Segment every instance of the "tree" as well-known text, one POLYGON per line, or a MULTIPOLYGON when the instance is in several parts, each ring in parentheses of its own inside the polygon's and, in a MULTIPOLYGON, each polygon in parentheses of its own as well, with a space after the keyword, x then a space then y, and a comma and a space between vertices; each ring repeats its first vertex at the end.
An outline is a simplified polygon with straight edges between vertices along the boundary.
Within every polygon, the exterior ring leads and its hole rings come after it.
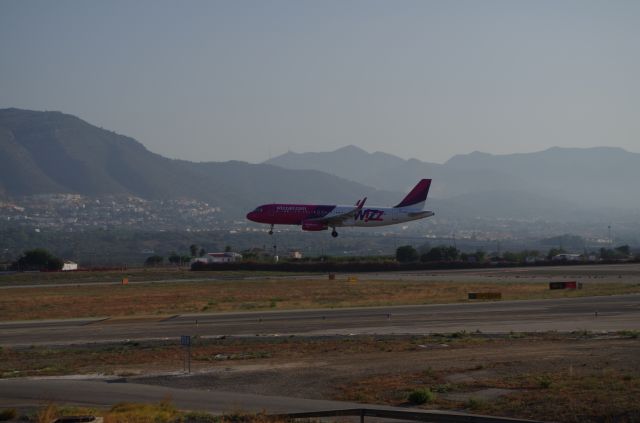
POLYGON ((193 244, 189 246, 190 250, 191 257, 196 257, 198 253, 198 246, 195 244, 193 244))
POLYGON ((224 250, 226 252, 230 252, 232 251, 232 247, 229 245, 227 245, 224 250))
POLYGON ((508 251, 507 251, 503 253, 503 259, 508 262, 519 262, 523 259, 522 258, 521 254, 516 253, 508 251))
POLYGON ((164 261, 164 257, 158 255, 154 255, 149 257, 148 257, 145 262, 146 267, 147 266, 154 266, 161 265, 164 261))
POLYGON ((396 253, 396 260, 401 263, 415 262, 419 258, 417 250, 413 246, 408 245, 402 246, 397 248, 396 253))
POLYGON ((201 248, 199 252, 199 257, 204 257, 206 253, 205 249, 203 248, 201 248))
POLYGON ((14 263, 14 267, 21 271, 30 270, 48 270, 52 271, 61 270, 64 264, 62 260, 54 256, 46 249, 34 249, 23 252, 25 253, 14 263))
POLYGON ((486 252, 485 252, 481 250, 477 250, 474 254, 474 255, 476 262, 481 263, 479 262, 484 262, 486 257, 486 252))
POLYGON ((175 252, 171 252, 168 258, 169 263, 174 264, 180 264, 182 259, 182 257, 175 252))
POLYGON ((564 249, 560 248, 551 248, 548 253, 547 255, 547 259, 551 260, 553 257, 559 254, 565 254, 566 252, 564 249))
POLYGON ((618 247, 617 248, 616 246, 615 251, 624 257, 627 257, 631 255, 631 253, 629 245, 623 245, 618 247))
POLYGON ((441 261, 454 261, 458 259, 460 255, 460 253, 458 249, 452 246, 439 246, 431 249, 420 257, 420 260, 424 262, 441 261))
POLYGON ((417 250, 421 255, 429 252, 431 248, 431 246, 429 242, 425 242, 425 243, 419 246, 417 250))

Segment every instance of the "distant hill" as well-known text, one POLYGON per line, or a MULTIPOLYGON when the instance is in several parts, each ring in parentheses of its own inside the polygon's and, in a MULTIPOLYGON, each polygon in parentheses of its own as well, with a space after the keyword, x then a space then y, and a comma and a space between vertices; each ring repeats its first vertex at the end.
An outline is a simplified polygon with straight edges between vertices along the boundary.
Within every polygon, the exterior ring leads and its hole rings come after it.
POLYGON ((169 159, 149 151, 134 139, 96 127, 74 116, 57 112, 41 112, 12 109, 0 109, 0 194, 9 197, 54 193, 76 193, 91 196, 112 194, 133 195, 147 199, 193 198, 218 206, 229 217, 241 218, 251 208, 260 203, 275 201, 336 202, 351 203, 364 196, 383 203, 397 202, 399 194, 376 190, 364 185, 314 170, 291 170, 264 164, 251 164, 237 161, 201 163, 169 159))
POLYGON ((583 214, 586 207, 589 211, 611 209, 637 209, 640 205, 636 180, 640 180, 640 154, 632 153, 619 148, 587 148, 583 149, 553 148, 538 153, 498 155, 477 152, 456 156, 443 164, 424 162, 414 159, 407 160, 384 153, 369 153, 357 147, 349 146, 332 152, 306 153, 299 154, 290 152, 274 158, 265 163, 292 169, 324 169, 338 176, 386 190, 404 191, 419 178, 430 177, 434 179, 432 187, 434 197, 443 200, 447 204, 465 208, 470 212, 477 211, 480 215, 511 216, 523 213, 527 215, 548 213, 567 216, 571 213, 583 214))
POLYGON ((445 163, 446 168, 461 171, 481 171, 489 169, 509 175, 517 176, 526 181, 525 190, 545 195, 553 198, 574 201, 578 206, 592 208, 640 208, 640 190, 637 185, 640 175, 640 154, 629 152, 623 149, 611 147, 579 148, 561 148, 555 147, 544 151, 524 154, 496 155, 477 153, 455 156, 445 163))

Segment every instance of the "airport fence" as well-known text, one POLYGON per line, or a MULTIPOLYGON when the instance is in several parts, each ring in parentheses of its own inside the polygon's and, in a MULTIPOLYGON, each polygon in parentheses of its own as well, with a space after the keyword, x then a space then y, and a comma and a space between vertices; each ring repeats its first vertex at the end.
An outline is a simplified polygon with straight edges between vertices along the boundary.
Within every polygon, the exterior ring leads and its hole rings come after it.
POLYGON ((340 273, 348 272, 353 273, 370 272, 407 271, 436 270, 500 268, 524 267, 569 266, 587 266, 599 264, 610 264, 614 262, 570 262, 546 262, 530 263, 502 262, 494 263, 488 262, 484 263, 452 262, 418 262, 410 263, 388 262, 298 262, 294 261, 278 262, 262 262, 243 261, 239 262, 213 263, 194 262, 191 266, 191 270, 196 271, 264 271, 324 273, 340 273))

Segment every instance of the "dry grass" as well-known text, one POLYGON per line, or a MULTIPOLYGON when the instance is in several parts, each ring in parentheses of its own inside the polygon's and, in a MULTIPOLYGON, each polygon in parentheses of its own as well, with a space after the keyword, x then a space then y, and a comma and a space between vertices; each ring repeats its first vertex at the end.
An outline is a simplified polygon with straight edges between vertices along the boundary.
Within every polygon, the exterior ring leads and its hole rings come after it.
POLYGON ((209 280, 263 276, 295 276, 297 273, 287 272, 228 271, 206 272, 192 272, 188 268, 170 267, 162 268, 135 268, 123 270, 91 271, 63 272, 22 272, 0 275, 0 286, 9 286, 18 284, 39 285, 64 284, 107 283, 120 282, 124 276, 131 282, 141 282, 175 280, 185 281, 194 280, 209 280))
POLYGON ((628 371, 607 367, 600 369, 581 369, 570 374, 566 371, 533 374, 529 373, 504 380, 499 379, 478 381, 476 385, 513 388, 516 392, 497 400, 478 403, 474 411, 485 414, 516 415, 526 418, 575 423, 582 422, 640 422, 640 375, 628 371))
MULTIPOLYGON (((67 347, 55 347, 35 346, 27 348, 0 348, 0 378, 78 374, 136 375, 140 369, 160 371, 174 371, 182 368, 184 350, 173 342, 150 341, 141 343, 131 342, 104 345, 91 345, 67 347)), ((435 337, 408 339, 376 339, 368 337, 360 337, 356 339, 348 339, 321 338, 312 340, 300 338, 246 339, 195 340, 192 349, 192 363, 194 370, 202 367, 225 366, 235 362, 270 359, 294 360, 331 353, 336 353, 345 356, 371 352, 399 352, 415 350, 416 343, 433 342, 441 342, 441 338, 435 337)))
MULTIPOLYGON (((575 357, 557 357, 552 360, 538 358, 533 361, 522 361, 522 357, 509 358, 507 346, 522 343, 522 339, 510 341, 500 340, 494 343, 492 348, 506 351, 503 357, 487 361, 485 365, 466 368, 427 369, 413 372, 391 372, 358 379, 338 387, 334 399, 393 405, 406 405, 409 394, 416 389, 428 389, 435 393, 435 398, 423 407, 431 409, 451 409, 480 414, 572 423, 585 422, 613 422, 628 423, 640 421, 640 376, 637 357, 633 345, 637 345, 636 337, 631 334, 620 333, 629 343, 627 350, 632 356, 599 354, 600 358, 586 350, 576 355, 583 343, 560 337, 554 340, 552 333, 548 339, 555 343, 568 341, 576 349, 572 353, 575 357), (473 394, 488 388, 509 389, 510 393, 490 400, 473 394), (464 401, 448 399, 447 394, 467 394, 469 398, 464 401), (468 378, 453 382, 447 377, 453 374, 467 374, 468 378), (487 372, 485 377, 471 377, 479 372, 487 372)), ((472 343, 467 345, 471 355, 477 352, 472 343)), ((536 342, 534 338, 523 342, 536 342)))
POLYGON ((265 280, 246 280, 124 285, 17 288, 2 291, 0 298, 0 321, 36 319, 106 316, 170 315, 179 313, 324 308, 443 303, 467 301, 467 292, 502 292, 503 299, 559 298, 564 297, 619 294, 640 292, 640 285, 620 283, 589 283, 581 290, 549 290, 547 283, 511 282, 477 282, 469 283, 458 281, 433 282, 416 280, 408 281, 379 280, 352 282, 341 280, 330 281, 325 279, 287 279, 265 280))
POLYGON ((156 404, 134 403, 117 403, 108 410, 93 409, 72 406, 62 407, 53 404, 49 404, 38 411, 29 421, 40 423, 50 423, 61 417, 67 416, 90 415, 103 418, 104 423, 285 423, 283 419, 269 416, 263 413, 248 413, 240 411, 222 415, 214 415, 204 412, 187 412, 181 411, 171 403, 171 399, 167 398, 156 404))

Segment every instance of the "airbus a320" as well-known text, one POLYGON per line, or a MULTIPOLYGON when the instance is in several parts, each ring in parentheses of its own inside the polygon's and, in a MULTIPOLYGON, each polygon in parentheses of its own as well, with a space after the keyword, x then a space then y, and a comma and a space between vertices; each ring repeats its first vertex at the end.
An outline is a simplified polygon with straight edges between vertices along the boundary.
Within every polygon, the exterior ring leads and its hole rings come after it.
POLYGON ((358 202, 353 206, 331 205, 289 204, 269 204, 261 205, 246 215, 247 219, 259 223, 270 224, 269 234, 273 234, 274 225, 300 225, 304 231, 322 231, 331 228, 333 237, 338 237, 337 227, 375 227, 396 224, 426 218, 434 215, 433 211, 423 210, 428 194, 432 179, 422 179, 417 184, 401 202, 392 207, 365 207, 366 197, 358 202))

